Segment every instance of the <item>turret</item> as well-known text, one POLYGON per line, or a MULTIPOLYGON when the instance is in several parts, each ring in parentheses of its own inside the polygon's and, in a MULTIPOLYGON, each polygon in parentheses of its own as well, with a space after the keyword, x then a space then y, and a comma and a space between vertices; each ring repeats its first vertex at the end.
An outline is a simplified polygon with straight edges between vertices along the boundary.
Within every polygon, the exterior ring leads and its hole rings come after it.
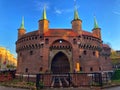
POLYGON ((27 32, 26 31, 24 25, 24 18, 23 16, 22 21, 20 28, 18 30, 18 39, 23 35, 27 32))
POLYGON ((80 20, 77 9, 75 7, 74 14, 74 18, 71 23, 72 23, 72 30, 78 33, 79 34, 83 33, 82 32, 82 20, 80 20))
POLYGON ((101 39, 101 28, 99 28, 96 18, 94 16, 94 27, 92 31, 93 35, 101 39))
POLYGON ((47 19, 46 13, 46 9, 44 7, 42 18, 43 19, 39 20, 39 33, 42 35, 49 30, 49 21, 47 19))

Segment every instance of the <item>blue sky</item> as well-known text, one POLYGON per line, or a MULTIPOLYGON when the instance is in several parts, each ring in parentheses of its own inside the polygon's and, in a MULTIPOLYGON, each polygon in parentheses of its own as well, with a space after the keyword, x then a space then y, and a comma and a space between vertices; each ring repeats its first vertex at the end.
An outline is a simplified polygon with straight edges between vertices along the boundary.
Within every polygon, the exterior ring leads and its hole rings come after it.
MULTIPOLYGON (((18 28, 20 27, 21 23, 22 16, 24 16, 25 22, 25 27, 27 31, 28 32, 33 31, 38 29, 38 20, 41 19, 44 5, 46 6, 47 10, 47 17, 50 22, 50 28, 71 28, 71 22, 73 18, 74 10, 74 2, 75 0, 0 0, 0 46, 3 46, 10 50, 14 55, 15 53, 15 43, 17 39, 18 28)), ((79 16, 82 21, 82 24, 83 30, 90 31, 90 33, 93 28, 94 22, 93 17, 94 19, 94 15, 96 16, 99 27, 101 28, 102 38, 104 42, 105 43, 109 44, 112 48, 116 50, 120 50, 120 27, 119 29, 120 23, 120 0, 76 0, 76 4, 77 8, 78 8, 79 16)))

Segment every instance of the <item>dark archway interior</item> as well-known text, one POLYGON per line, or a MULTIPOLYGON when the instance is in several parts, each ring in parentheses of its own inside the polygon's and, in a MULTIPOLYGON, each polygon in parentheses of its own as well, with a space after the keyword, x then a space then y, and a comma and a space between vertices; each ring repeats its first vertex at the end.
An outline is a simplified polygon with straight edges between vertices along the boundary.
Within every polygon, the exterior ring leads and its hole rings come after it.
POLYGON ((67 57, 64 53, 60 52, 56 54, 52 61, 51 66, 51 71, 54 73, 66 73, 70 72, 70 65, 69 61, 67 57))

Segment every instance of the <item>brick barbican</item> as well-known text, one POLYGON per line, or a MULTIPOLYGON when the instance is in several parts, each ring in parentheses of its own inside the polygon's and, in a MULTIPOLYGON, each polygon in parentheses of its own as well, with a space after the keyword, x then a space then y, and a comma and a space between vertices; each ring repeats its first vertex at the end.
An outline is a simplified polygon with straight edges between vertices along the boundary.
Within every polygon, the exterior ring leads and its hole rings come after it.
POLYGON ((18 30, 18 39, 16 42, 16 51, 18 55, 18 61, 17 74, 36 74, 40 72, 61 73, 65 73, 72 72, 70 73, 77 72, 111 72, 112 70, 112 66, 111 62, 110 57, 111 48, 107 45, 102 43, 101 34, 101 30, 98 26, 96 19, 95 17, 94 20, 94 27, 91 32, 85 31, 82 28, 82 20, 78 17, 78 12, 75 8, 74 14, 74 18, 71 23, 73 28, 69 29, 53 29, 49 28, 49 22, 47 19, 46 15, 46 11, 44 8, 43 12, 43 16, 42 19, 38 21, 38 30, 36 30, 32 32, 26 33, 26 31, 24 27, 24 19, 22 19, 22 23, 20 28, 18 30))

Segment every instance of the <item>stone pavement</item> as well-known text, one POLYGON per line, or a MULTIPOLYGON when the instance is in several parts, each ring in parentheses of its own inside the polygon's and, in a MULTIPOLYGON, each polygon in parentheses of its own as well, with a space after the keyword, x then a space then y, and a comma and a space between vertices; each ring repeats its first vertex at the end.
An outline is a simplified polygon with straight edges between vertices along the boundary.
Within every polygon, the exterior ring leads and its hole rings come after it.
POLYGON ((30 89, 26 89, 16 88, 8 87, 0 86, 0 90, 28 90, 30 89))
POLYGON ((85 87, 74 88, 70 87, 72 88, 51 88, 41 89, 44 90, 102 90, 99 88, 83 88, 85 87))
POLYGON ((104 90, 120 90, 120 86, 116 87, 114 87, 103 89, 104 90))
MULTIPOLYGON (((40 89, 43 90, 120 90, 120 86, 116 87, 113 87, 104 89, 96 88, 82 88, 84 87, 76 88, 52 88, 40 89)), ((28 89, 16 88, 8 87, 0 86, 0 90, 30 90, 32 89, 28 89)))

